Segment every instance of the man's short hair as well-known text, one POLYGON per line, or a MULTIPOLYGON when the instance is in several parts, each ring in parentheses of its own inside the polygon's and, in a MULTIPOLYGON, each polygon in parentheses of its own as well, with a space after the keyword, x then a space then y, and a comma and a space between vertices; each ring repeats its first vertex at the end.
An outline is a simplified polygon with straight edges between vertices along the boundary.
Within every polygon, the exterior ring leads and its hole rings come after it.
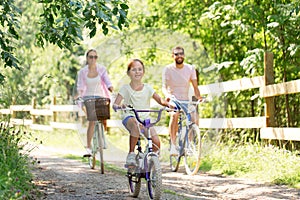
POLYGON ((180 46, 177 46, 172 49, 172 54, 173 54, 175 50, 182 50, 183 54, 184 52, 184 48, 180 46))

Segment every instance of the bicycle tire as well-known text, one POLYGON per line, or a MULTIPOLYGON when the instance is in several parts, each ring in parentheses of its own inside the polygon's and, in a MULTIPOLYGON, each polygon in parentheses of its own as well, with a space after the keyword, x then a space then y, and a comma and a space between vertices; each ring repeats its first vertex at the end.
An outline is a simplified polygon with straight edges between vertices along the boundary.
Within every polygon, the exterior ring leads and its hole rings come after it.
POLYGON ((99 155, 99 162, 101 174, 104 174, 104 158, 103 154, 104 140, 104 128, 103 124, 98 122, 99 126, 98 133, 98 141, 99 147, 98 145, 99 155))
POLYGON ((188 141, 190 142, 185 141, 185 145, 184 160, 186 173, 189 175, 195 175, 198 171, 200 166, 201 150, 201 138, 200 131, 199 127, 195 124, 191 125, 188 131, 188 141))
MULTIPOLYGON (((179 149, 179 150, 178 155, 170 155, 170 168, 172 172, 177 172, 179 168, 182 154, 181 155, 181 150, 179 149)), ((180 148, 180 146, 182 146, 183 140, 184 139, 179 137, 182 137, 182 133, 183 133, 181 128, 178 128, 178 130, 175 143, 176 144, 179 146, 177 147, 180 148)), ((170 147, 171 149, 171 140, 169 141, 170 147)))
POLYGON ((95 169, 96 163, 96 156, 98 149, 98 134, 97 134, 99 129, 98 126, 98 125, 96 122, 94 129, 94 133, 91 143, 91 150, 92 152, 90 157, 89 158, 89 164, 91 169, 95 169))
MULTIPOLYGON (((162 171, 159 160, 157 156, 151 156, 149 160, 148 161, 148 168, 147 172, 149 176, 148 175, 149 180, 147 182, 147 190, 149 199, 159 200, 161 196, 162 190, 162 171)), ((147 175, 146 176, 147 178, 147 175)))
POLYGON ((131 196, 136 198, 139 195, 141 187, 141 178, 137 176, 136 172, 135 174, 135 169, 137 168, 129 168, 127 174, 128 180, 129 192, 131 196))
POLYGON ((177 172, 179 168, 179 164, 181 159, 181 156, 177 155, 170 155, 170 167, 172 172, 177 172))
POLYGON ((90 157, 89 155, 89 164, 91 169, 95 169, 96 163, 96 156, 95 155, 91 155, 90 157))

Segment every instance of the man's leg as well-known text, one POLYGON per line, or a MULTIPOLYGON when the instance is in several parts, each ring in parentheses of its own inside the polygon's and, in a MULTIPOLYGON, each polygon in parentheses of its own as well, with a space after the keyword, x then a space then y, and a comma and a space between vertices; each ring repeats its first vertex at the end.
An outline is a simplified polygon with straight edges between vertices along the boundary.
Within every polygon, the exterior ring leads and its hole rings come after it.
POLYGON ((170 116, 169 129, 171 145, 170 150, 170 154, 173 155, 177 155, 178 153, 176 149, 176 141, 178 126, 178 121, 179 113, 171 113, 170 116))
POLYGON ((179 113, 171 113, 170 118, 169 127, 169 131, 171 142, 171 143, 175 145, 176 143, 176 135, 178 128, 178 119, 179 113))

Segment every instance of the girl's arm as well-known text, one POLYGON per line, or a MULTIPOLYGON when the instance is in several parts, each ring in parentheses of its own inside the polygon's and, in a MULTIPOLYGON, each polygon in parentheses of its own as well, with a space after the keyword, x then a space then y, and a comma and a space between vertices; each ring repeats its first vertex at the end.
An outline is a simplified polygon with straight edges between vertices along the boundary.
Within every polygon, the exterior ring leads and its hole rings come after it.
POLYGON ((113 109, 116 110, 118 108, 122 107, 121 103, 123 99, 123 97, 118 93, 115 100, 113 104, 113 109))

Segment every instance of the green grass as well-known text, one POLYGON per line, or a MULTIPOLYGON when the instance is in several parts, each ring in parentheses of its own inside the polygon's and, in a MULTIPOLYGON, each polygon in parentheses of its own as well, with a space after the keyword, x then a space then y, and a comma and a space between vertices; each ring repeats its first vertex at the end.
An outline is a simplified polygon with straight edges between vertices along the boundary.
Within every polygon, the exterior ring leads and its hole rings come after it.
POLYGON ((51 147, 56 147, 61 149, 65 149, 71 151, 83 151, 84 149, 85 143, 86 145, 85 135, 80 135, 77 131, 69 130, 57 130, 49 132, 43 131, 32 131, 32 134, 41 141, 44 146, 51 147))
POLYGON ((36 192, 35 187, 32 181, 31 167, 33 166, 33 160, 29 158, 29 154, 30 148, 25 148, 26 143, 23 142, 32 139, 31 134, 21 129, 15 129, 1 124, 0 129, 0 199, 28 199, 32 198, 32 194, 36 192))
POLYGON ((226 146, 224 145, 216 147, 211 153, 203 158, 200 170, 222 174, 231 176, 248 178, 260 181, 278 184, 283 184, 298 188, 299 188, 300 178, 300 158, 296 152, 290 152, 273 146, 265 147, 259 144, 248 144, 241 146, 226 146))

